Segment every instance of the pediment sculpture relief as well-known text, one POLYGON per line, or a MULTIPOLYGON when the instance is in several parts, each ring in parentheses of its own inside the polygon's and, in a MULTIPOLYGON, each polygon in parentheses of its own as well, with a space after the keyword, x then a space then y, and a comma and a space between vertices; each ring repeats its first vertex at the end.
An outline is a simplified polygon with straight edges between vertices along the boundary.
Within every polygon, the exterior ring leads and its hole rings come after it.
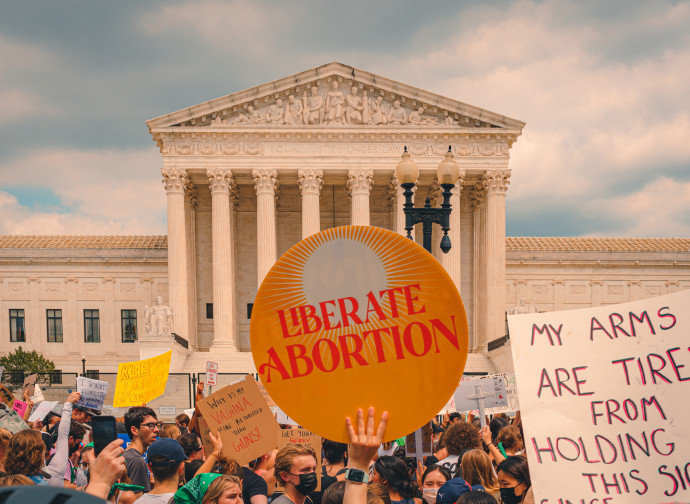
MULTIPOLYGON (((296 92, 287 96, 287 100, 276 98, 274 102, 263 105, 246 105, 245 109, 226 118, 217 115, 207 125, 214 127, 223 126, 298 126, 305 125, 350 126, 365 125, 410 126, 419 127, 430 126, 443 127, 459 125, 459 121, 441 110, 430 111, 429 107, 417 102, 412 108, 399 99, 386 100, 383 96, 372 97, 368 94, 366 89, 361 90, 355 85, 344 91, 338 80, 332 80, 326 89, 320 89, 315 85, 300 95, 296 92)), ((476 120, 472 120, 470 125, 467 120, 465 126, 476 126, 476 120)), ((492 127, 492 124, 481 124, 485 127, 492 127)))

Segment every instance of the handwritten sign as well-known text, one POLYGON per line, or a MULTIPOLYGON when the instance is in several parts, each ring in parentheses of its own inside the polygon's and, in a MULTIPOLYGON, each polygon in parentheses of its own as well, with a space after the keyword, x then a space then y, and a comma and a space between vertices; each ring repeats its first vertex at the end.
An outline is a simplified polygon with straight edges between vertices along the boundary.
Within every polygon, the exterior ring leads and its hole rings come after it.
POLYGON ((32 374, 28 376, 24 379, 23 386, 23 391, 26 392, 28 391, 28 396, 33 396, 35 391, 35 386, 37 379, 37 374, 32 374))
POLYGON ((688 398, 690 391, 690 353, 687 346, 690 329, 690 290, 665 296, 627 303, 581 310, 509 316, 511 343, 529 466, 536 502, 585 502, 642 504, 689 500, 690 496, 690 437, 687 432, 688 398))
POLYGON ((17 399, 16 401, 15 399, 13 406, 13 410, 17 412, 17 413, 22 419, 28 407, 28 404, 22 401, 17 399))
POLYGON ((414 457, 421 462, 424 456, 432 455, 432 436, 433 430, 432 423, 428 422, 423 426, 407 436, 405 441, 406 455, 409 457, 414 457))
POLYGON ((37 420, 43 420, 48 413, 57 405, 58 401, 44 401, 39 404, 31 414, 28 419, 29 422, 34 422, 37 420))
POLYGON ((480 388, 484 403, 483 408, 505 407, 507 403, 505 384, 503 377, 496 375, 488 376, 461 382, 455 392, 455 404, 458 411, 469 411, 478 409, 477 387, 480 388))
POLYGON ((96 380, 84 377, 77 377, 77 391, 81 394, 81 398, 75 405, 94 409, 95 410, 102 410, 106 397, 109 384, 104 381, 96 380))
POLYGON ((136 406, 150 401, 163 394, 168 380, 172 351, 169 351, 158 356, 144 360, 124 363, 119 363, 113 406, 118 407, 136 406))
MULTIPOLYGON (((319 436, 305 429, 294 428, 296 429, 281 429, 279 432, 278 445, 278 449, 291 445, 302 445, 310 447, 315 450, 317 463, 316 474, 321 476, 321 454, 322 438, 319 436)), ((321 491, 321 480, 320 476, 317 480, 317 486, 316 491, 321 491)))
POLYGON ((270 396, 267 391, 263 384, 259 381, 257 381, 257 384, 262 395, 266 401, 267 405, 271 408, 276 407, 276 404, 270 396))
POLYGON ((41 402, 45 400, 41 387, 40 388, 40 385, 34 388, 34 393, 32 397, 31 396, 31 400, 34 404, 38 404, 41 402))
POLYGON ((217 384, 218 363, 208 361, 206 367, 206 384, 209 386, 216 386, 217 384))
POLYGON ((0 401, 6 405, 11 408, 15 400, 14 396, 10 390, 4 385, 0 383, 0 401))
POLYGON ((203 417, 199 417, 198 420, 199 424, 200 436, 205 453, 207 457, 211 454, 213 450, 213 446, 210 439, 209 432, 210 434, 210 429, 207 422, 205 421, 203 417))
POLYGON ((231 385, 224 387, 208 397, 196 403, 212 433, 220 430, 223 442, 223 455, 236 460, 242 465, 261 456, 276 447, 279 427, 252 377, 248 375, 245 379, 231 385))
POLYGON ((384 410, 390 413, 386 441, 404 436, 426 422, 442 408, 458 384, 467 356, 467 323, 463 303, 453 282, 439 262, 419 245, 399 234, 375 226, 346 226, 324 230, 297 243, 276 262, 262 283, 253 306, 250 329, 252 354, 260 379, 277 405, 302 426, 329 439, 348 443, 344 417, 356 418, 357 410, 375 406, 377 421, 384 410), (400 394, 401 384, 405 384, 405 395, 400 394), (434 388, 423 385, 433 382, 434 388))
POLYGON ((20 432, 29 428, 27 424, 23 420, 17 413, 16 411, 11 411, 4 416, 0 418, 0 428, 5 428, 9 430, 13 434, 20 432))

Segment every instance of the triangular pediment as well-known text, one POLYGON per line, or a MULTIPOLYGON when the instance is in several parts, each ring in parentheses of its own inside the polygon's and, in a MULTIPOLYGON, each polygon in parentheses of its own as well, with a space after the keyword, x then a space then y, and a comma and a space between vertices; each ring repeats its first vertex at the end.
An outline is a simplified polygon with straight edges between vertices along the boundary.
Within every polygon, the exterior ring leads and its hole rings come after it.
POLYGON ((523 122, 338 63, 331 63, 320 67, 228 95, 147 121, 151 133, 179 128, 231 130, 330 128, 380 128, 430 130, 486 129, 519 135, 524 126, 523 122))

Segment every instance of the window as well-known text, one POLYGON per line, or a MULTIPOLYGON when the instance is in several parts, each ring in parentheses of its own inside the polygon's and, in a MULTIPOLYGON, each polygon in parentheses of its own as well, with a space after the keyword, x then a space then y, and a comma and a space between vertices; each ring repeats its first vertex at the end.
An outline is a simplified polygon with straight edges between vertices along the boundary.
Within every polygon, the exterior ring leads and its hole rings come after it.
POLYGON ((137 310, 126 310, 122 309, 121 312, 121 320, 122 342, 136 342, 137 338, 137 310))
POLYGON ((63 342, 62 317, 62 309, 46 309, 47 319, 47 342, 63 342))
POLYGON ((99 310, 95 309, 84 309, 84 332, 85 342, 92 342, 96 343, 100 342, 99 317, 99 310))
POLYGON ((86 374, 85 377, 90 379, 99 380, 99 370, 86 370, 86 374))
POLYGON ((206 303, 206 318, 209 319, 213 319, 213 303, 206 303))
POLYGON ((10 309, 10 342, 25 342, 25 324, 24 309, 10 309))
POLYGON ((53 384, 62 384, 63 381, 62 372, 61 370, 55 369, 50 375, 50 383, 53 384))

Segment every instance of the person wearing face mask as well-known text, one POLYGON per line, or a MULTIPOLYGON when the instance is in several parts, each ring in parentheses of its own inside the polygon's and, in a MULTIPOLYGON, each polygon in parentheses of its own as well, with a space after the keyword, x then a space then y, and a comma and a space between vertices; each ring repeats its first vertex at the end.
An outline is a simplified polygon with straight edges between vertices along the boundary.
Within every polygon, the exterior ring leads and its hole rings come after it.
POLYGON ((316 454, 313 448, 302 445, 289 445, 278 451, 275 461, 274 472, 276 480, 280 486, 284 487, 284 493, 272 502, 272 504, 304 504, 307 495, 315 490, 317 486, 316 461, 316 454))
POLYGON ((440 488, 451 478, 451 474, 445 467, 436 465, 430 465, 424 472, 421 479, 423 500, 428 504, 435 504, 439 487, 440 488))
POLYGON ((500 496, 504 504, 534 504, 534 498, 532 490, 527 460, 524 456, 510 456, 498 465, 497 469, 498 479, 500 486, 500 496))
POLYGON ((392 504, 422 504, 421 499, 414 498, 418 487, 411 479, 405 462, 394 456, 384 456, 378 458, 374 464, 371 479, 372 483, 379 483, 386 487, 389 493, 392 504))

